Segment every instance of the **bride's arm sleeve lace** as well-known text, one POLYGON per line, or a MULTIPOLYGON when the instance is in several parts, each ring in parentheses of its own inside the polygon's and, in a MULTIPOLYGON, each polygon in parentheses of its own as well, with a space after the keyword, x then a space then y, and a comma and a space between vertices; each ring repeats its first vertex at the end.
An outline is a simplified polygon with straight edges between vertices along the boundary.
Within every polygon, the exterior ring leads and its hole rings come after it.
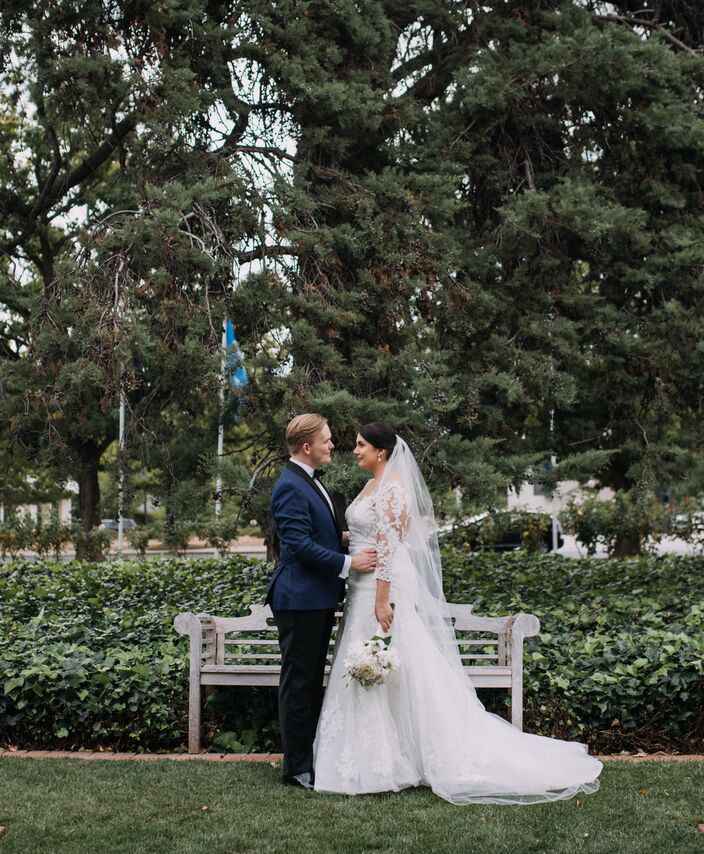
POLYGON ((377 560, 375 579, 390 582, 392 577, 392 562, 395 551, 403 541, 407 533, 409 521, 408 504, 404 490, 399 484, 391 483, 382 489, 376 500, 376 515, 377 531, 376 536, 377 560))

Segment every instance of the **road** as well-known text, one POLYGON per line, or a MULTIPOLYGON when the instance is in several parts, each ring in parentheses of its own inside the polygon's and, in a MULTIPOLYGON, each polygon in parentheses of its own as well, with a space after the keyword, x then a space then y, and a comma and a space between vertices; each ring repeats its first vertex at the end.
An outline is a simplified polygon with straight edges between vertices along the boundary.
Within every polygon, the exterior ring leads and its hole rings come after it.
MULTIPOLYGON (((668 554, 691 555, 701 554, 702 550, 685 542, 681 539, 670 537, 666 537, 656 547, 656 554, 668 554)), ((564 534, 564 546, 556 553, 569 557, 580 557, 587 556, 587 552, 585 548, 577 543, 574 536, 564 534)), ((601 557, 607 557, 606 549, 603 547, 598 547, 596 556, 601 557)))

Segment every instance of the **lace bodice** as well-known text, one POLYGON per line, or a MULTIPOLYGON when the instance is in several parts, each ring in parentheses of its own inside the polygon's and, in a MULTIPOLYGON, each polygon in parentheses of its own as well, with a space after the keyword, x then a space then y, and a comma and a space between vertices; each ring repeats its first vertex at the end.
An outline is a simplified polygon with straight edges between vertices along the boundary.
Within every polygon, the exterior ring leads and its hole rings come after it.
POLYGON ((369 490, 365 489, 358 495, 346 511, 346 518, 350 536, 350 553, 354 554, 365 548, 374 548, 377 552, 377 567, 375 573, 376 580, 392 581, 392 562, 395 551, 403 541, 408 529, 409 519, 407 501, 404 491, 399 484, 391 482, 383 484, 380 488, 369 490))

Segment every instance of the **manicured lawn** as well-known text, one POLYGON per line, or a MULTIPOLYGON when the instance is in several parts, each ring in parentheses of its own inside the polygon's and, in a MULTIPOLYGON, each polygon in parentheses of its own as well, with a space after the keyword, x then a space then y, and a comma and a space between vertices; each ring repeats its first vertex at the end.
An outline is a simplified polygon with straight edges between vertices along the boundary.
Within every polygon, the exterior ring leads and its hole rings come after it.
POLYGON ((391 795, 350 798, 317 795, 280 786, 278 768, 262 765, 186 762, 88 762, 77 760, 34 760, 9 758, 0 760, 0 824, 8 828, 0 840, 0 854, 192 854, 290 853, 365 852, 456 852, 524 854, 528 852, 630 854, 704 852, 704 834, 697 833, 697 823, 704 821, 704 763, 670 764, 651 762, 635 765, 607 764, 600 792, 584 800, 529 807, 452 807, 423 789, 391 795))

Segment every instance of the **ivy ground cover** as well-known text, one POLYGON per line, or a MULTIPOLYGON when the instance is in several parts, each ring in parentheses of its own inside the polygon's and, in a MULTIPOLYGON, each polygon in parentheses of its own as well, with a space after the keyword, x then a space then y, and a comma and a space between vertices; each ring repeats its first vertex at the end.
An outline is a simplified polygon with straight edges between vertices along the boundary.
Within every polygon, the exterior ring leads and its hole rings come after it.
MULTIPOLYGON (((0 565, 0 744, 50 748, 109 747, 124 750, 182 749, 185 742, 187 695, 187 641, 172 630, 173 615, 186 610, 226 615, 246 614, 249 604, 262 601, 270 567, 238 557, 219 560, 173 560, 93 563, 9 562, 0 565)), ((543 627, 539 638, 528 640, 525 650, 526 730, 587 741, 594 752, 659 749, 702 752, 704 745, 704 559, 689 557, 643 558, 636 560, 567 559, 555 556, 471 554, 447 548, 444 557, 446 595, 450 601, 473 603, 475 613, 494 615, 523 611, 537 614, 543 627)), ((277 751, 279 747, 274 689, 220 689, 209 696, 204 715, 207 740, 219 749, 277 751)), ((502 711, 506 692, 480 692, 487 706, 502 711)))

